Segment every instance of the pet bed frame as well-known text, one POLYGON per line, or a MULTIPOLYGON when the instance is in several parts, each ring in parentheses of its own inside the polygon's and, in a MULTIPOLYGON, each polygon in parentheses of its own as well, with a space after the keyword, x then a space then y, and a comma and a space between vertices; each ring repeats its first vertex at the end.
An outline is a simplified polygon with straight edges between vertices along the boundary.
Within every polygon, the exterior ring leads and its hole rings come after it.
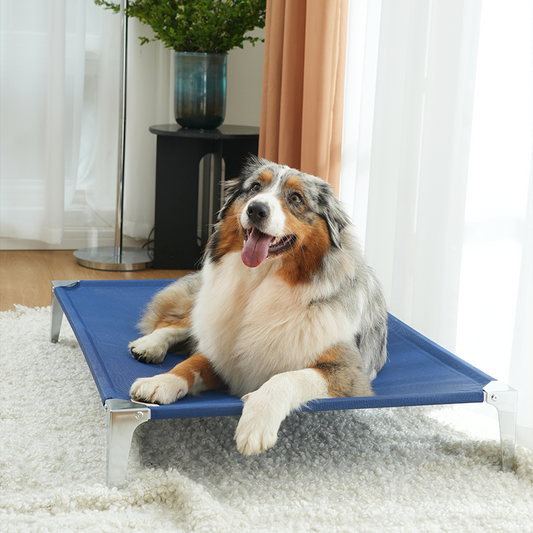
MULTIPOLYGON (((145 307, 155 293, 174 280, 128 280, 123 281, 53 281, 52 293, 51 342, 58 342, 63 314, 66 316, 75 334, 90 369, 105 408, 107 425, 106 478, 108 486, 122 486, 125 480, 128 457, 134 431, 141 424, 151 419, 202 417, 238 415, 242 412, 242 400, 223 392, 207 391, 197 396, 187 396, 170 405, 151 406, 131 401, 128 390, 137 377, 148 377, 169 370, 186 356, 169 353, 162 364, 145 364, 134 359, 129 352, 128 343, 139 336, 136 325, 145 307)), ((369 397, 323 399, 310 402, 302 411, 317 411, 485 402, 495 407, 499 416, 502 469, 514 470, 517 391, 499 382, 440 347, 389 314, 388 360, 373 382, 375 396, 369 397)))

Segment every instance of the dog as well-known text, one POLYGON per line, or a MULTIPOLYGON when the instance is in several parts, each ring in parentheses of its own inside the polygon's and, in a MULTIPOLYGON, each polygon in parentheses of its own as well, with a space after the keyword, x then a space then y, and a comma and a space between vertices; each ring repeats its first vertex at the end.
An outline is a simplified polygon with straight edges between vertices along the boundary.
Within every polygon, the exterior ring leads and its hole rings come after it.
POLYGON ((239 178, 226 182, 225 201, 205 250, 202 269, 175 282, 154 296, 138 326, 144 336, 130 343, 130 350, 138 361, 160 364, 169 349, 178 344, 193 353, 169 372, 135 381, 130 390, 133 401, 168 404, 205 390, 223 389, 243 399, 243 411, 234 436, 238 450, 245 455, 257 454, 273 446, 281 423, 289 413, 314 400, 323 398, 373 395, 371 383, 387 359, 387 310, 380 283, 363 258, 349 219, 329 185, 321 179, 279 164, 253 157, 247 161, 239 178))

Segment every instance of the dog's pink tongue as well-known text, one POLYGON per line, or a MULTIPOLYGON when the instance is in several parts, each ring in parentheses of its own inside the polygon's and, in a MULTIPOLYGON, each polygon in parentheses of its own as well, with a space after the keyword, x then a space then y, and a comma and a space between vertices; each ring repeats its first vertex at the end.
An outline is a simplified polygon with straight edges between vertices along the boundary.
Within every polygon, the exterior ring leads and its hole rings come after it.
POLYGON ((272 236, 263 233, 254 228, 244 244, 241 256, 245 265, 252 268, 256 267, 264 261, 268 255, 270 242, 272 241, 272 236))

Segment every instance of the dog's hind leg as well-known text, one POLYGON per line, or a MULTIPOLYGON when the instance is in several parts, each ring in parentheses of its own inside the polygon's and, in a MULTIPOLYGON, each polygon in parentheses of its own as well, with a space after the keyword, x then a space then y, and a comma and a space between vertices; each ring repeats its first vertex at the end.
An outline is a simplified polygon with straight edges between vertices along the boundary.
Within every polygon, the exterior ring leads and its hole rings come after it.
POLYGON ((137 360, 147 363, 161 363, 164 359, 169 349, 173 346, 187 341, 190 331, 189 327, 169 326, 165 326, 154 330, 154 331, 130 343, 129 347, 132 354, 137 360))
POLYGON ((140 361, 150 363, 158 363, 162 362, 167 352, 172 346, 184 343, 188 344, 187 348, 194 349, 190 331, 190 317, 194 302, 201 283, 201 271, 187 276, 173 283, 155 295, 148 307, 138 327, 146 335, 128 344, 133 356, 140 361))
POLYGON ((278 431, 281 423, 290 412, 313 400, 331 397, 358 396, 372 396, 373 392, 368 378, 362 369, 361 357, 351 346, 335 346, 324 353, 312 367, 306 369, 281 373, 273 376, 256 391, 243 396, 244 405, 243 412, 236 431, 235 438, 238 450, 245 455, 258 454, 276 444, 278 431))
POLYGON ((197 353, 176 366, 169 372, 149 378, 139 378, 133 384, 130 390, 130 394, 133 400, 161 404, 167 404, 175 402, 187 394, 197 394, 204 390, 223 389, 223 384, 214 371, 212 366, 208 359, 197 353))

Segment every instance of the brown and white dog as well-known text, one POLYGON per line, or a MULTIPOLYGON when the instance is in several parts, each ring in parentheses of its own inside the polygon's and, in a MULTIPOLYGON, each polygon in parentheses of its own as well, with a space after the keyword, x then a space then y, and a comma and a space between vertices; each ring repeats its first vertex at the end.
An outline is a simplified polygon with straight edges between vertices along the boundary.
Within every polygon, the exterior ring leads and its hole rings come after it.
POLYGON ((160 363, 172 346, 186 343, 193 354, 168 373, 136 380, 130 389, 133 400, 163 404, 175 402, 185 395, 211 389, 224 389, 243 398, 244 406, 235 437, 239 451, 248 455, 260 453, 275 444, 280 424, 290 412, 315 399, 333 397, 373 395, 371 382, 386 361, 387 319, 386 306, 379 282, 363 259, 348 218, 328 184, 316 177, 254 157, 248 162, 239 178, 227 183, 225 203, 207 247, 202 270, 175 282, 155 296, 140 324, 143 336, 129 345, 134 357, 143 362, 160 363))

